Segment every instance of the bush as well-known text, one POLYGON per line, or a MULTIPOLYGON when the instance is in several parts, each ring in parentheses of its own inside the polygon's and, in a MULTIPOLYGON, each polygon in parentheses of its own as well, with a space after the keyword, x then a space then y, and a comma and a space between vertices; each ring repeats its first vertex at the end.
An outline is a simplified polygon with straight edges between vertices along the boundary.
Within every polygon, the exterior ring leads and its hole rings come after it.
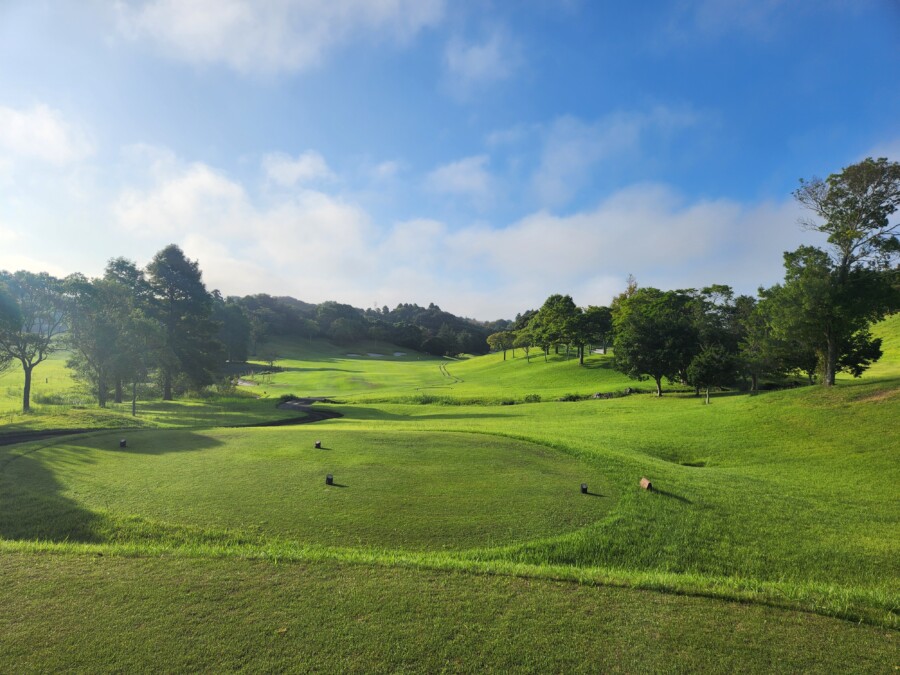
POLYGON ((529 394, 524 397, 524 403, 537 403, 541 402, 541 394, 529 394))
POLYGON ((301 398, 291 393, 287 394, 282 394, 279 398, 279 403, 285 403, 296 400, 301 398))
POLYGON ((577 394, 572 393, 568 393, 556 400, 563 402, 568 402, 579 401, 584 399, 584 397, 577 394))

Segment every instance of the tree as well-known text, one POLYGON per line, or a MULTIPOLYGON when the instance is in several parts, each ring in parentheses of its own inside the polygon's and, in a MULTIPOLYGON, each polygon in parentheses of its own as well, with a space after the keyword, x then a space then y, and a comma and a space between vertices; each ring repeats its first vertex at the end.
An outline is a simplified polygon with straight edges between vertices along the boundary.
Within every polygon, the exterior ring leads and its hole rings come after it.
POLYGON ((12 274, 4 271, 0 273, 0 285, 5 286, 5 318, 0 324, 0 353, 4 358, 18 361, 22 365, 24 376, 22 413, 30 412, 30 398, 33 369, 62 347, 58 338, 65 332, 65 306, 61 281, 45 273, 34 274, 23 270, 12 274))
MULTIPOLYGON (((6 288, 5 284, 0 283, 0 335, 13 331, 21 324, 21 316, 19 308, 14 298, 6 288)), ((13 363, 13 358, 11 354, 4 351, 0 353, 0 374, 9 369, 13 363)))
POLYGON ((523 349, 526 355, 526 359, 527 363, 530 363, 530 350, 534 343, 534 339, 527 327, 518 330, 514 332, 514 347, 521 348, 523 349))
POLYGON ((150 289, 152 314, 160 323, 163 329, 164 343, 159 364, 164 400, 173 400, 173 384, 176 376, 183 375, 192 387, 201 387, 212 383, 222 355, 221 344, 216 340, 217 326, 212 320, 212 296, 207 291, 197 262, 188 260, 179 247, 173 244, 161 250, 148 265, 147 270, 150 289))
POLYGON ((692 297, 680 291, 662 291, 649 287, 635 290, 633 294, 621 300, 614 310, 613 318, 615 334, 614 349, 614 364, 616 369, 635 379, 644 379, 647 375, 656 382, 657 396, 662 396, 661 382, 664 377, 673 380, 685 371, 696 351, 696 334, 690 319, 689 305, 692 297))
POLYGON ((808 245, 785 254, 785 283, 766 290, 766 301, 773 333, 781 342, 782 360, 787 367, 806 371, 811 376, 818 368, 824 384, 833 384, 836 372, 845 370, 859 376, 880 354, 880 340, 871 336, 868 327, 897 305, 897 291, 891 279, 897 273, 856 265, 843 276, 831 257, 823 250, 808 245))
MULTIPOLYGON (((105 269, 104 281, 113 282, 128 290, 131 297, 132 312, 137 312, 145 321, 150 309, 151 291, 144 272, 132 261, 123 257, 118 257, 109 260, 105 269)), ((123 399, 123 383, 134 375, 128 363, 123 362, 126 372, 115 371, 112 375, 114 382, 114 399, 116 403, 121 403, 123 399)), ((132 343, 140 343, 144 342, 142 335, 135 335, 132 343)), ((141 363, 145 361, 150 352, 140 355, 141 363)), ((133 385, 132 408, 135 406, 133 385)), ((158 333, 153 329, 152 333, 158 333)), ((127 351, 131 351, 130 345, 127 351)))
POLYGON ((251 323, 243 308, 232 298, 223 299, 219 297, 215 299, 213 317, 219 325, 218 338, 225 350, 225 358, 231 362, 246 362, 249 355, 249 351, 251 332, 251 323))
MULTIPOLYGON (((816 260, 821 277, 829 276, 831 287, 826 306, 820 305, 812 310, 820 313, 806 318, 807 322, 816 323, 821 336, 823 384, 832 386, 842 358, 855 334, 897 307, 897 297, 887 298, 896 270, 891 271, 891 265, 900 252, 900 241, 897 236, 900 221, 890 220, 900 206, 900 163, 890 162, 885 158, 868 158, 824 179, 801 180, 794 197, 822 221, 808 219, 801 221, 806 227, 828 235, 828 260, 816 260), (863 286, 888 303, 879 305, 875 298, 868 297, 860 304, 858 293, 863 286), (886 273, 860 280, 862 270, 886 273)), ((811 256, 804 246, 797 254, 806 258, 806 267, 811 267, 811 256)), ((825 292, 819 289, 819 301, 825 292)))
POLYGON ((529 324, 532 333, 540 345, 544 347, 545 357, 550 346, 554 346, 557 351, 560 344, 570 345, 576 329, 576 317, 580 310, 569 295, 554 294, 548 297, 538 312, 531 320, 529 324))
POLYGON ((588 306, 584 311, 584 322, 589 344, 598 346, 602 349, 604 354, 606 354, 608 345, 611 341, 613 323, 612 322, 612 313, 609 307, 588 306))
POLYGON ((98 279, 90 281, 81 275, 73 275, 66 279, 66 289, 70 302, 68 317, 69 330, 67 334, 66 345, 73 353, 66 364, 74 370, 78 377, 89 382, 93 389, 100 408, 106 407, 109 390, 114 381, 116 372, 124 369, 123 359, 126 351, 123 339, 125 332, 124 325, 133 311, 132 298, 127 288, 117 282, 98 279))
POLYGON ((706 389, 706 404, 710 404, 710 387, 723 387, 735 379, 737 371, 737 364, 735 356, 718 343, 703 347, 691 361, 687 369, 687 374, 689 382, 696 387, 706 389))

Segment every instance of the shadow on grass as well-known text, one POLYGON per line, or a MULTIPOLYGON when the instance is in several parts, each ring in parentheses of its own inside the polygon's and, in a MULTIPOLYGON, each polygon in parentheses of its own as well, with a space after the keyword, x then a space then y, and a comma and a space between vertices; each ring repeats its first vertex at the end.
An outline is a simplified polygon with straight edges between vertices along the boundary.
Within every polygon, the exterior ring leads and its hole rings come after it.
POLYGON ((119 434, 106 434, 88 439, 78 438, 76 442, 49 446, 40 446, 15 453, 5 449, 0 454, 0 537, 7 539, 34 540, 61 542, 100 543, 115 535, 110 518, 100 513, 95 513, 65 494, 69 487, 59 480, 54 465, 64 472, 66 466, 97 461, 86 453, 99 451, 122 453, 159 455, 171 452, 185 452, 201 450, 222 444, 221 442, 195 433, 178 431, 166 432, 147 434, 147 439, 133 438, 125 448, 119 448, 119 434), (159 439, 151 443, 150 438, 159 439))
MULTIPOLYGON (((476 413, 469 412, 451 412, 460 406, 453 405, 446 405, 447 412, 419 415, 408 415, 388 412, 379 408, 372 408, 353 406, 344 407, 345 415, 348 419, 402 421, 416 422, 424 420, 480 419, 497 418, 510 419, 514 417, 523 417, 528 415, 518 414, 485 413, 480 411, 476 413)), ((404 405, 427 407, 433 410, 436 404, 427 404, 405 403, 404 405)))
POLYGON ((654 487, 652 491, 654 494, 658 494, 668 498, 674 499, 680 502, 688 504, 693 504, 692 501, 684 497, 668 491, 654 487))

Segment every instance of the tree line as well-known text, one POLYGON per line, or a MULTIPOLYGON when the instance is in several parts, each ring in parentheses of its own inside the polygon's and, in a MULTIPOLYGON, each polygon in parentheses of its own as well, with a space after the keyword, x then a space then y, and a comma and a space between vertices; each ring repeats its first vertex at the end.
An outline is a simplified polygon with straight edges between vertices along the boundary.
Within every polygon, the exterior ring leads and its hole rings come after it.
POLYGON ((491 334, 487 339, 490 348, 506 355, 507 350, 522 349, 530 363, 532 348, 539 348, 546 359, 550 349, 574 349, 583 365, 585 347, 613 345, 613 367, 635 379, 652 379, 660 396, 664 379, 705 390, 709 401, 709 389, 747 382, 751 390, 757 390, 761 379, 799 373, 830 387, 839 371, 859 376, 882 355, 881 340, 871 335, 871 324, 900 309, 900 269, 896 264, 900 249, 897 233, 900 223, 891 220, 900 205, 900 163, 869 158, 825 179, 802 180, 793 196, 815 216, 801 222, 807 228, 827 235, 827 248, 806 245, 784 254, 785 280, 769 288, 759 288, 758 296, 736 295, 728 285, 714 285, 701 289, 664 290, 640 287, 630 278, 628 288, 607 307, 578 308, 569 295, 551 295, 539 310, 521 313, 511 328, 491 334))
POLYGON ((217 290, 207 291, 198 262, 189 260, 178 246, 172 244, 159 251, 144 268, 125 258, 110 259, 102 277, 90 279, 78 272, 60 280, 46 273, 0 271, 0 370, 19 363, 24 375, 22 412, 30 411, 33 370, 58 350, 69 352, 68 365, 78 379, 88 384, 101 408, 111 400, 121 404, 128 396, 134 409, 139 387, 151 383, 163 400, 227 380, 225 364, 245 362, 251 355, 270 362, 278 358, 271 345, 274 338, 303 339, 324 338, 341 345, 366 339, 379 340, 436 355, 488 352, 485 336, 508 322, 483 323, 453 315, 432 304, 425 308, 410 304, 364 310, 332 301, 316 305, 289 298, 261 294, 242 297, 223 297, 217 290))

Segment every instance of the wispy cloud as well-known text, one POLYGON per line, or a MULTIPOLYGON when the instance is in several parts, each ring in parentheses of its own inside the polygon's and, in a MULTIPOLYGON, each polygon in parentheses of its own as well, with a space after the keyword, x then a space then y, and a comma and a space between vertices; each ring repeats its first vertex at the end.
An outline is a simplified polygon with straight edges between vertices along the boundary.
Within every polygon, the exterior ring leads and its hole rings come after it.
POLYGON ((458 38, 451 40, 446 47, 444 61, 450 87, 455 95, 466 96, 483 87, 512 77, 523 62, 522 50, 518 42, 502 31, 494 31, 482 42, 466 42, 458 38))
POLYGON ((629 156, 633 159, 640 149, 642 141, 649 132, 669 133, 693 124, 697 118, 693 113, 664 107, 658 107, 648 112, 614 113, 593 122, 587 122, 572 116, 559 117, 545 129, 540 163, 532 178, 532 185, 540 203, 549 206, 563 206, 588 182, 593 167, 602 161, 621 160, 629 156))
POLYGON ((274 0, 270 2, 256 2, 252 0, 134 0, 118 2, 119 27, 128 36, 152 41, 168 56, 195 64, 224 64, 242 73, 269 73, 306 70, 320 64, 330 52, 354 39, 404 42, 422 30, 441 22, 445 0, 274 0))
POLYGON ((37 104, 28 109, 17 109, 0 105, 0 161, 6 156, 7 162, 19 158, 35 160, 57 166, 61 166, 84 159, 94 153, 94 147, 86 132, 67 120, 61 112, 43 104, 37 104))
POLYGON ((300 154, 296 159, 282 153, 275 153, 267 154, 263 159, 263 167, 269 179, 282 186, 287 187, 317 181, 334 179, 335 175, 329 167, 321 154, 312 149, 300 154))
POLYGON ((489 161, 489 157, 483 154, 465 158, 439 167, 435 169, 427 175, 425 182, 427 189, 438 193, 467 196, 479 200, 487 198, 491 190, 492 178, 486 167, 489 161))

